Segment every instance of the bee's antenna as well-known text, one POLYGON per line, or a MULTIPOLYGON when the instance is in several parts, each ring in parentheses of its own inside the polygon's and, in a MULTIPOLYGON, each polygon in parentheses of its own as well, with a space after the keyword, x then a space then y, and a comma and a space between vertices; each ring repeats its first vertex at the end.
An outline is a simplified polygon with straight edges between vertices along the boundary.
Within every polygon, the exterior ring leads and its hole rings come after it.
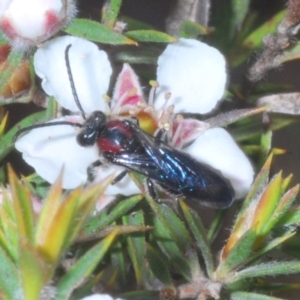
MULTIPOLYGON (((74 82, 70 64, 69 55, 69 50, 72 45, 70 44, 66 47, 65 52, 65 58, 67 70, 68 75, 70 83, 73 96, 76 104, 81 113, 82 117, 86 120, 85 114, 79 100, 76 90, 74 82)), ((21 129, 15 134, 13 138, 13 143, 17 140, 19 136, 25 132, 29 131, 33 129, 44 127, 62 125, 69 125, 81 128, 84 126, 79 123, 74 123, 66 121, 59 121, 55 122, 45 123, 32 125, 21 129)))
POLYGON ((75 86, 71 69, 69 57, 69 50, 72 45, 70 44, 66 47, 65 52, 65 58, 67 70, 71 87, 72 93, 76 104, 81 113, 82 116, 85 121, 86 119, 85 114, 83 109, 80 103, 76 90, 75 86))
POLYGON ((13 138, 13 142, 15 142, 22 133, 29 131, 33 129, 44 127, 54 126, 59 125, 69 125, 81 128, 84 127, 79 123, 74 123, 66 121, 57 121, 57 122, 37 124, 26 127, 19 130, 18 131, 14 136, 13 138))

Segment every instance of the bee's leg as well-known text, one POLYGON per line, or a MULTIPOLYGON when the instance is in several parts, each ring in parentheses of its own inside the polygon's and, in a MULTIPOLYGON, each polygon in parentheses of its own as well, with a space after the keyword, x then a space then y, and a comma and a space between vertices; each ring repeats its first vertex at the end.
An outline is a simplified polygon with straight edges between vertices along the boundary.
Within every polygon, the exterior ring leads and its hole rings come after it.
POLYGON ((94 162, 89 165, 87 169, 88 180, 91 181, 93 181, 95 179, 96 175, 96 171, 95 169, 103 164, 102 163, 100 160, 98 160, 94 162))
POLYGON ((128 170, 125 170, 123 171, 117 175, 114 179, 111 184, 113 185, 117 183, 123 179, 128 173, 128 170))
MULTIPOLYGON (((93 181, 97 175, 95 169, 103 164, 99 159, 88 166, 87 170, 88 178, 89 181, 93 181)), ((127 175, 128 171, 129 170, 124 170, 115 177, 111 184, 113 185, 120 181, 127 175)))
POLYGON ((148 192, 151 198, 155 200, 156 201, 158 201, 158 196, 155 185, 154 184, 149 178, 146 178, 146 183, 148 192))
POLYGON ((168 141, 167 140, 167 131, 163 128, 158 129, 155 133, 155 142, 157 146, 159 146, 161 141, 164 142, 168 141))
POLYGON ((138 118, 134 116, 130 116, 130 121, 136 125, 139 126, 139 119, 138 118))

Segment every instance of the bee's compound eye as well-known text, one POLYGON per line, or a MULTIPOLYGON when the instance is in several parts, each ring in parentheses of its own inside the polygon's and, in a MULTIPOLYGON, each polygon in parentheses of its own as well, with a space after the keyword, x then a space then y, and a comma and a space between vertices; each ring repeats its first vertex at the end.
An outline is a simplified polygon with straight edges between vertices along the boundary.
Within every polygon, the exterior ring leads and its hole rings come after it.
POLYGON ((77 135, 77 141, 79 145, 84 147, 89 146, 91 146, 95 144, 96 138, 96 131, 91 132, 90 134, 84 131, 77 135))
POLYGON ((86 140, 85 134, 84 133, 80 133, 76 136, 78 137, 76 138, 79 145, 81 146, 85 146, 87 145, 86 140))
POLYGON ((101 111, 94 111, 92 115, 90 116, 93 118, 98 121, 96 122, 99 123, 101 126, 103 122, 104 124, 107 118, 105 114, 101 111))

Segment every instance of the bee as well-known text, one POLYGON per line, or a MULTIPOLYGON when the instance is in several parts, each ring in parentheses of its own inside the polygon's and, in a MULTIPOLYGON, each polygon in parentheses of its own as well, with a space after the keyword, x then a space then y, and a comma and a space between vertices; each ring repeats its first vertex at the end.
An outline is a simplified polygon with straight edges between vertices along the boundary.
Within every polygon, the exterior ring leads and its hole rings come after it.
POLYGON ((15 139, 22 133, 40 127, 62 125, 76 126, 80 128, 80 132, 77 136, 77 141, 81 146, 86 147, 97 144, 99 151, 99 158, 100 164, 102 159, 112 164, 124 167, 125 171, 118 175, 114 182, 115 183, 124 177, 128 171, 133 171, 141 174, 146 177, 146 182, 150 196, 157 198, 156 188, 158 188, 176 197, 181 197, 202 205, 222 209, 231 206, 234 197, 234 193, 230 182, 221 175, 219 171, 207 165, 196 160, 191 156, 176 149, 170 146, 163 140, 164 133, 162 129, 156 136, 150 135, 139 127, 137 119, 132 118, 114 119, 109 118, 103 111, 95 111, 87 118, 86 118, 77 95, 71 71, 68 54, 71 45, 68 45, 65 51, 66 65, 75 101, 85 121, 83 124, 67 122, 56 122, 33 125, 22 129, 16 134, 15 139))

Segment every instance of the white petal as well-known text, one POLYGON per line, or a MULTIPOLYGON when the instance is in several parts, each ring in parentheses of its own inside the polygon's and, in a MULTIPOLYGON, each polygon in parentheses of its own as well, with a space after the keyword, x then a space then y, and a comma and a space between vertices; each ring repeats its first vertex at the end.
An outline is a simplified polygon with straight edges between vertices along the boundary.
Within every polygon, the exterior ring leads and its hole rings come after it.
MULTIPOLYGON (((78 129, 72 126, 64 125, 56 125, 58 126, 53 126, 34 129, 19 139, 15 144, 16 149, 23 153, 23 159, 30 165, 31 165, 40 176, 48 182, 53 183, 57 178, 63 166, 64 167, 63 180, 63 188, 70 189, 74 188, 86 182, 87 178, 87 167, 99 158, 97 146, 89 147, 83 147, 79 146, 76 140, 78 129)), ((66 117, 52 121, 70 121, 74 123, 82 121, 80 117, 66 117)))
POLYGON ((2 16, 5 12, 11 3, 11 0, 1 0, 0 3, 0 17, 2 17, 2 16))
POLYGON ((249 160, 243 152, 237 145, 228 132, 222 128, 212 128, 214 129, 209 129, 204 132, 188 147, 183 150, 188 153, 200 162, 203 162, 221 171, 222 175, 230 181, 235 192, 235 198, 238 199, 244 197, 249 190, 253 180, 254 170, 249 160))
POLYGON ((72 74, 79 100, 85 112, 89 113, 95 110, 99 110, 104 111, 107 106, 102 97, 106 93, 108 89, 112 69, 106 53, 98 48, 95 44, 83 39, 69 36, 62 36, 54 39, 46 43, 38 49, 34 56, 34 65, 37 75, 42 78, 42 84, 43 88, 48 95, 55 96, 56 100, 64 107, 74 112, 78 112, 79 110, 75 102, 71 89, 70 81, 67 72, 65 56, 65 50, 68 44, 72 45, 69 52, 69 57, 72 74))
POLYGON ((113 96, 111 101, 112 113, 115 114, 119 114, 123 112, 127 112, 136 109, 137 105, 145 104, 143 97, 142 89, 137 76, 134 71, 129 64, 124 64, 122 69, 119 75, 118 75, 114 90, 113 96))
MULTIPOLYGON (((120 194, 127 196, 139 193, 141 193, 137 186, 133 181, 128 174, 124 177, 124 178, 115 184, 113 185, 108 186, 108 187, 105 192, 106 195, 110 195, 114 196, 120 194)), ((113 173, 115 174, 115 176, 119 175, 121 172, 125 170, 125 168, 114 165, 109 165, 107 166, 101 166, 98 171, 95 180, 95 182, 101 181, 109 175, 113 173)))
POLYGON ((203 43, 192 39, 180 39, 178 42, 168 45, 166 49, 158 59, 157 80, 160 86, 157 91, 157 97, 155 102, 155 106, 158 110, 165 103, 164 95, 170 91, 171 97, 168 101, 168 105, 175 104, 175 112, 208 113, 213 109, 224 94, 226 79, 225 60, 223 56, 218 50, 203 43))

